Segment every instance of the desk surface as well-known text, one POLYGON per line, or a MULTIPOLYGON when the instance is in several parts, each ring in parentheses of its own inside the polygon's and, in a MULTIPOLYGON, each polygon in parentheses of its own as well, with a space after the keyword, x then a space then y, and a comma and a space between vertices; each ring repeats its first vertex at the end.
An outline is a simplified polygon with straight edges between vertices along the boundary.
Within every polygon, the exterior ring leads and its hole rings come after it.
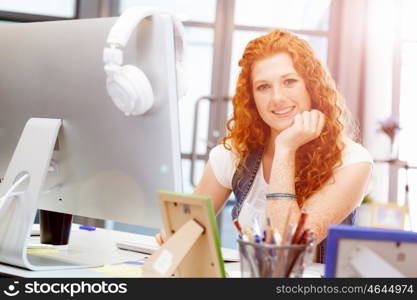
MULTIPOLYGON (((69 251, 76 249, 83 252, 84 258, 89 260, 93 264, 98 265, 107 265, 120 263, 128 261, 136 261, 145 259, 147 255, 132 251, 121 250, 116 247, 117 241, 125 240, 143 242, 153 241, 154 237, 118 231, 108 230, 98 228, 94 231, 76 230, 71 232, 70 241, 68 247, 69 251)), ((55 278, 64 277, 68 278, 83 277, 113 277, 113 276, 95 272, 94 270, 88 269, 54 270, 56 271, 32 271, 8 265, 0 264, 0 276, 12 276, 34 278, 51 277, 55 278)), ((319 277, 323 274, 324 266, 319 264, 314 264, 305 271, 305 277, 319 277)), ((240 277, 240 267, 239 263, 225 263, 226 271, 230 277, 240 277)), ((29 243, 39 243, 39 236, 31 236, 29 243)))
MULTIPOLYGON (((136 252, 121 250, 116 247, 116 243, 121 240, 145 241, 154 237, 97 228, 95 231, 77 230, 72 230, 68 247, 68 251, 76 250, 84 252, 85 258, 95 265, 113 264, 128 261, 143 260, 147 255, 136 252)), ((22 277, 107 277, 103 275, 93 272, 88 269, 54 270, 56 271, 32 271, 12 266, 0 264, 0 274, 22 277)), ((39 236, 31 236, 29 243, 40 243, 39 236)))

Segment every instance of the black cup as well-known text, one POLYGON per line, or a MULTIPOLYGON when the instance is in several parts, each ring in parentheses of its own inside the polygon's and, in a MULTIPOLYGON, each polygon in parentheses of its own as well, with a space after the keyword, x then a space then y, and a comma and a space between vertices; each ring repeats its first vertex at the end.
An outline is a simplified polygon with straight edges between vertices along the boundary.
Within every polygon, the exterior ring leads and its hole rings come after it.
POLYGON ((60 245, 67 245, 68 243, 71 230, 72 220, 73 216, 70 214, 56 212, 43 210, 40 210, 40 237, 41 243, 45 244, 60 245))

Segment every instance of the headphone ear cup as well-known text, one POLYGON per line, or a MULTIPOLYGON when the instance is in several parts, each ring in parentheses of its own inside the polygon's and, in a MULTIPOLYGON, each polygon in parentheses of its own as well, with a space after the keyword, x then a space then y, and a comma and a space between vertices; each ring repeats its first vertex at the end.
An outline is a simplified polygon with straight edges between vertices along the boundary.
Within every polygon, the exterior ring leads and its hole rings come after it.
POLYGON ((120 69, 107 79, 107 90, 113 101, 116 106, 127 115, 140 115, 145 114, 148 110, 152 108, 154 101, 152 86, 144 73, 137 67, 130 65, 124 65, 120 69))

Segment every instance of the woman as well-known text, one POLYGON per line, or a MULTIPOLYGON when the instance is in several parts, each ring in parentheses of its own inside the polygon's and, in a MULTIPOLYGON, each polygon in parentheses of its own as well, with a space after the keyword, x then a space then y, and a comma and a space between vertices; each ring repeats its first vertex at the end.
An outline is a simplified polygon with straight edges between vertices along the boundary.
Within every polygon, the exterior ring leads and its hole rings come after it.
MULTIPOLYGON (((216 213, 220 210, 233 190, 236 199, 232 214, 242 227, 251 227, 255 217, 261 225, 268 217, 285 237, 284 228, 288 215, 290 225, 296 225, 302 209, 309 213, 304 227, 313 230, 317 242, 325 240, 329 224, 352 223, 352 212, 360 203, 366 191, 372 168, 372 160, 366 149, 351 140, 345 122, 347 112, 341 103, 341 98, 332 79, 306 42, 288 32, 277 30, 249 42, 239 63, 241 69, 233 102, 234 114, 227 124, 228 134, 221 144, 212 149, 201 180, 195 190, 195 194, 211 196, 216 213)), ((157 242, 162 243, 165 238, 163 233, 157 236, 157 242)))

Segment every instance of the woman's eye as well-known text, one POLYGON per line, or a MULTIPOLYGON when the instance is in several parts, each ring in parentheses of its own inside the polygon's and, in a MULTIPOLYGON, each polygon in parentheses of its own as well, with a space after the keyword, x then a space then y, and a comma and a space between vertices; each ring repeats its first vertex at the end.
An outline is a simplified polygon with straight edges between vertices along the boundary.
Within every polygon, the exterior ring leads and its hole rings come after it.
POLYGON ((284 85, 286 86, 290 86, 296 83, 298 81, 295 79, 288 79, 284 80, 284 85))
POLYGON ((267 84, 263 84, 257 87, 258 92, 259 91, 265 90, 270 86, 267 84))

